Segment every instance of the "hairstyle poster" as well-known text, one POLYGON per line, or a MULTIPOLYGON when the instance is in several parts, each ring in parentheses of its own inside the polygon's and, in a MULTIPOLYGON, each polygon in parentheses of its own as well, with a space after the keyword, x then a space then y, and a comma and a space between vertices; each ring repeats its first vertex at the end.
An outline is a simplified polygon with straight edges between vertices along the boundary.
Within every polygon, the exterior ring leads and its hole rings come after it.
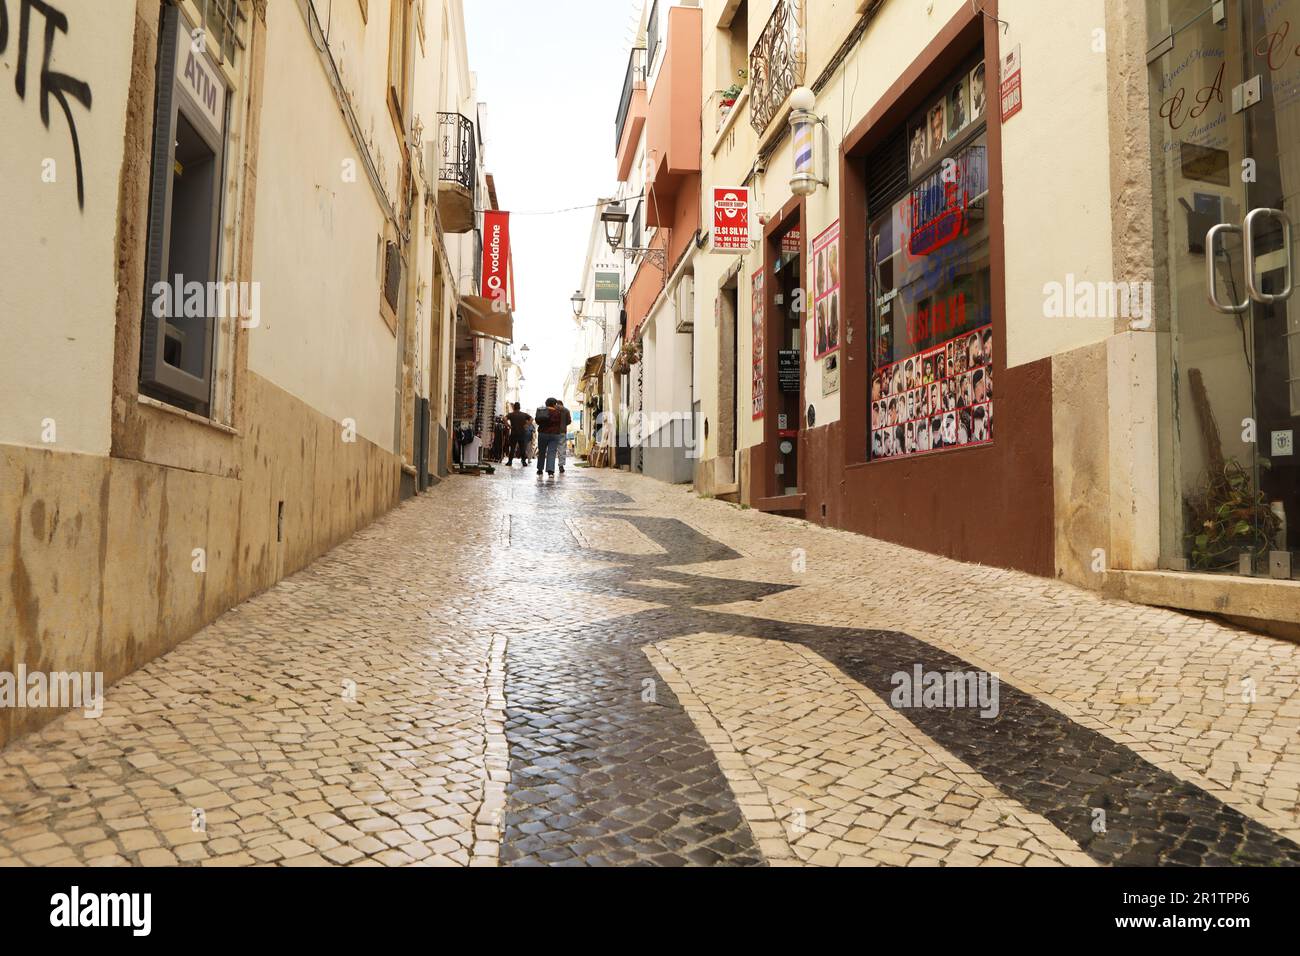
POLYGON ((837 221, 814 240, 812 250, 814 284, 813 317, 813 352, 815 360, 838 350, 841 342, 840 275, 840 226, 837 221))
POLYGON ((873 460, 914 456, 951 448, 983 445, 993 441, 992 325, 988 325, 905 359, 876 369, 870 383, 871 456, 873 460))

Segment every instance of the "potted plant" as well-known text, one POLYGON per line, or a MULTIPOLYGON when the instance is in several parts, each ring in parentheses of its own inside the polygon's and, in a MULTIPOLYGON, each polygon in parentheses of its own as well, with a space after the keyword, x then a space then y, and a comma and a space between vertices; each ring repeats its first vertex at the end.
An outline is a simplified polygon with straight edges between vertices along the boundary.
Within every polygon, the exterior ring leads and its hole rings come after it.
POLYGON ((726 89, 719 91, 719 119, 718 123, 719 129, 726 120, 738 99, 743 91, 745 82, 748 77, 748 72, 742 69, 737 72, 739 83, 734 83, 726 89))
POLYGON ((1239 567, 1242 556, 1248 556, 1251 565, 1271 548, 1281 523, 1263 493, 1257 490, 1251 472, 1238 461, 1232 459, 1213 465, 1207 473, 1202 488, 1188 499, 1193 531, 1188 535, 1193 568, 1200 570, 1225 570, 1239 567))

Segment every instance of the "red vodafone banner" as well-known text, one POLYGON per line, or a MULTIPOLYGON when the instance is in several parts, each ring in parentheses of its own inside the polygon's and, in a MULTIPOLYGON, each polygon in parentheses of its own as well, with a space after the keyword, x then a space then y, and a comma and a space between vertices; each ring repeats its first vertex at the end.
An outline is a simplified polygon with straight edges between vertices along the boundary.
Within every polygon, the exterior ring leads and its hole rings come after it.
POLYGON ((719 253, 743 253, 750 251, 750 224, 749 189, 745 187, 714 188, 712 238, 712 251, 719 253))
POLYGON ((487 211, 484 215, 484 237, 482 279, 482 295, 493 301, 494 307, 506 310, 509 299, 510 241, 509 232, 509 212, 487 211))

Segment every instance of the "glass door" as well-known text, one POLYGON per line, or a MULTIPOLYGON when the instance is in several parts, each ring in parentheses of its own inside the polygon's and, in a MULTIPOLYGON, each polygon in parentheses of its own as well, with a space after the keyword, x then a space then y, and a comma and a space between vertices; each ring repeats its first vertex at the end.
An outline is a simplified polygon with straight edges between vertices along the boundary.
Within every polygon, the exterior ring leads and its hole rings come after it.
POLYGON ((1167 325, 1161 327, 1162 405, 1162 563, 1168 568, 1292 578, 1291 553, 1300 549, 1300 480, 1294 440, 1300 427, 1300 323, 1294 292, 1295 255, 1291 221, 1300 209, 1300 0, 1148 0, 1153 49, 1149 53, 1157 274, 1167 325))
POLYGON ((802 227, 797 223, 779 236, 780 248, 775 264, 775 295, 777 342, 777 374, 776 391, 777 431, 776 486, 778 495, 787 496, 799 494, 800 488, 798 448, 800 443, 803 321, 802 264, 802 227))

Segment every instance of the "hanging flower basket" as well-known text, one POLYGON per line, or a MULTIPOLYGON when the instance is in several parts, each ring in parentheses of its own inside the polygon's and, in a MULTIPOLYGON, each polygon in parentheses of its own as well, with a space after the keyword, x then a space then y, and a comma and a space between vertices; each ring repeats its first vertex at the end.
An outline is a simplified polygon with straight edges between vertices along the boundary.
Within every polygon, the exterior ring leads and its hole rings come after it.
POLYGON ((618 355, 616 362, 620 362, 628 366, 637 364, 641 359, 641 351, 639 343, 632 342, 623 346, 618 355))

